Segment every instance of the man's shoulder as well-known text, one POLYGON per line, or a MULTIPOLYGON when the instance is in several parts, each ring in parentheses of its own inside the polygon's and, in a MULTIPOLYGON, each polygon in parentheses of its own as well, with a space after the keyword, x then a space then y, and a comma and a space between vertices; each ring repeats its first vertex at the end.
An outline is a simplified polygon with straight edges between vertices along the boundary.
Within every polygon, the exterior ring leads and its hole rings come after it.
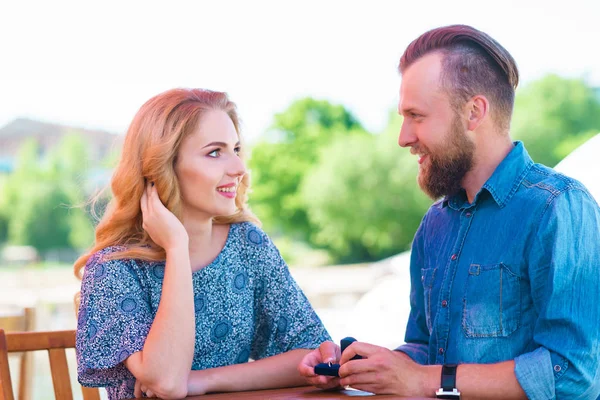
POLYGON ((552 198, 556 198, 562 193, 572 191, 578 191, 587 194, 589 193, 583 184, 577 180, 561 173, 551 168, 541 164, 534 164, 523 179, 522 186, 525 192, 529 192, 528 194, 538 193, 543 195, 544 194, 552 198))

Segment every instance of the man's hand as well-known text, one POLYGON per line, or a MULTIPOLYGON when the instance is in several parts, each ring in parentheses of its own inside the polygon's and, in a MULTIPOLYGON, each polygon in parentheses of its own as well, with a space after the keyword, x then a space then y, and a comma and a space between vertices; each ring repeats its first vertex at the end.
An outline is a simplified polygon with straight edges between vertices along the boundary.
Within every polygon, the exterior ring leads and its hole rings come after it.
POLYGON ((339 346, 329 341, 322 343, 319 348, 312 351, 304 357, 298 366, 299 373, 305 378, 307 383, 322 389, 331 389, 340 387, 339 378, 314 374, 314 367, 320 363, 337 363, 340 358, 341 351, 339 346))
POLYGON ((414 362, 409 356, 404 353, 361 342, 353 342, 343 353, 340 362, 340 385, 378 394, 392 394, 417 397, 425 395, 422 383, 426 373, 422 366, 414 362), (363 359, 351 360, 357 354, 363 357, 363 359))

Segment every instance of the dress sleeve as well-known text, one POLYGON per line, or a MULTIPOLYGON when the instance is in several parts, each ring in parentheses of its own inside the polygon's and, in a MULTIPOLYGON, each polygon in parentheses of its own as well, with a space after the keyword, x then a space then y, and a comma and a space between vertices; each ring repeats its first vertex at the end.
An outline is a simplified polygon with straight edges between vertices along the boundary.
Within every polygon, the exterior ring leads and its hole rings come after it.
POLYGON ((275 246, 264 232, 253 226, 248 232, 251 243, 262 248, 255 259, 261 273, 255 289, 255 332, 251 347, 250 357, 255 360, 268 357, 296 349, 312 349, 317 347, 323 342, 331 339, 323 324, 306 297, 290 273, 288 267, 275 246))
POLYGON ((86 265, 81 287, 81 299, 78 316, 76 339, 76 348, 78 368, 78 381, 85 386, 116 386, 126 380, 131 380, 132 376, 122 362, 132 354, 142 350, 153 320, 153 315, 148 297, 136 272, 137 268, 135 261, 126 259, 106 260, 104 251, 91 256, 86 265))

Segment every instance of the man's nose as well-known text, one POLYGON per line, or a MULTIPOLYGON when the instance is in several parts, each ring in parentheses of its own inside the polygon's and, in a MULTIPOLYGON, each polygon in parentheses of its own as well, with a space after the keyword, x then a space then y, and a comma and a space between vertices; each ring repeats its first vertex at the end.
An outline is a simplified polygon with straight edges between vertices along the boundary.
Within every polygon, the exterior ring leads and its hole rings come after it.
POLYGON ((407 147, 411 145, 412 143, 416 142, 416 137, 410 128, 407 124, 403 122, 401 126, 400 132, 399 134, 398 143, 400 147, 407 147))

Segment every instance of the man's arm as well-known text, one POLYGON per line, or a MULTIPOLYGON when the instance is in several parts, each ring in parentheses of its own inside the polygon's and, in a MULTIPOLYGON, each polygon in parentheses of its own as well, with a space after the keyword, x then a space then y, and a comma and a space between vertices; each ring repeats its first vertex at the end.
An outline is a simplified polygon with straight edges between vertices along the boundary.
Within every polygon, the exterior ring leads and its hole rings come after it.
POLYGON ((518 381, 530 398, 574 398, 596 399, 600 394, 600 331, 598 324, 600 317, 600 209, 590 194, 575 186, 557 195, 549 205, 540 220, 528 261, 533 304, 539 316, 536 322, 533 339, 538 349, 515 358, 515 371, 518 381))
POLYGON ((420 364, 424 365, 428 364, 429 330, 426 324, 425 308, 424 303, 423 285, 421 281, 421 270, 424 264, 424 238, 425 222, 427 217, 427 213, 421 223, 415 235, 411 249, 410 276, 411 281, 410 302, 411 311, 410 312, 405 335, 405 344, 399 346, 396 350, 407 354, 411 359, 420 364))
MULTIPOLYGON (((344 386, 349 385, 354 388, 380 394, 392 394, 417 397, 435 397, 435 392, 440 388, 441 374, 441 365, 419 365, 404 353, 361 342, 355 342, 346 349, 342 355, 340 371, 340 384, 344 386), (364 359, 349 361, 355 354, 360 354, 364 359)), ((460 364, 457 371, 457 386, 463 399, 527 399, 515 375, 514 368, 514 360, 495 364, 460 364)))

